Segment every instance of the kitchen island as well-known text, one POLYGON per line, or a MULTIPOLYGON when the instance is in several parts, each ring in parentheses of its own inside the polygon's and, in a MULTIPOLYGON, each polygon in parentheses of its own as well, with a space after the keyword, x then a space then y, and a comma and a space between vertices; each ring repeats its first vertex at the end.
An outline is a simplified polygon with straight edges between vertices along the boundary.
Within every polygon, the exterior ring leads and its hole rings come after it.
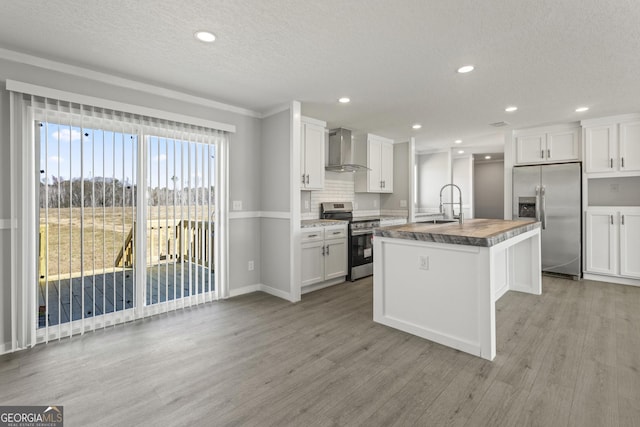
POLYGON ((461 224, 457 222, 440 224, 428 223, 417 223, 379 228, 374 231, 374 321, 492 361, 496 354, 495 302, 509 290, 541 295, 540 226, 538 222, 485 219, 470 219, 461 224))

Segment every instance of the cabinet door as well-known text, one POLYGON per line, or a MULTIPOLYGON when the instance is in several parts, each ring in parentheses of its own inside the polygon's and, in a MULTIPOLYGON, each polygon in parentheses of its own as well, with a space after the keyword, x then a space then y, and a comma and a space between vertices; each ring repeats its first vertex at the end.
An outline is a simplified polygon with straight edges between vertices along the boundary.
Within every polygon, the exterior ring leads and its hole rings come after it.
POLYGON ((621 171, 640 171, 640 121, 621 123, 619 129, 620 133, 619 146, 619 167, 621 171))
POLYGON ((637 209, 621 210, 620 223, 620 274, 627 277, 640 278, 640 210, 637 209))
POLYGON ((381 144, 381 174, 382 188, 381 192, 389 193, 393 193, 393 177, 394 155, 394 147, 392 143, 385 143, 387 142, 381 144))
POLYGON ((368 190, 372 192, 380 192, 382 188, 381 163, 381 149, 383 142, 376 138, 371 136, 368 140, 367 151, 367 166, 371 169, 367 171, 368 179, 368 190))
POLYGON ((301 286, 305 286, 324 281, 324 255, 323 257, 324 242, 322 241, 301 244, 301 261, 302 279, 301 286))
POLYGON ((617 274, 617 255, 616 251, 617 221, 617 212, 603 210, 601 211, 588 211, 586 215, 586 267, 587 271, 592 273, 617 274))
POLYGON ((544 161, 546 157, 546 134, 540 134, 536 135, 529 135, 516 137, 516 163, 539 163, 544 161))
POLYGON ((313 124, 303 123, 304 167, 304 172, 307 176, 304 188, 309 190, 318 189, 322 189, 324 184, 324 155, 325 129, 321 126, 313 124))
POLYGON ((578 129, 567 130, 567 131, 548 133, 547 136, 547 143, 545 156, 547 161, 556 161, 579 160, 579 133, 578 129))
POLYGON ((341 239, 325 240, 325 246, 326 250, 325 255, 325 260, 324 275, 326 280, 342 277, 347 275, 347 240, 343 238, 341 239))
POLYGON ((616 152, 616 125, 606 125, 602 126, 585 128, 585 151, 584 155, 585 159, 585 172, 589 173, 594 172, 611 172, 616 170, 615 158, 617 157, 616 152))

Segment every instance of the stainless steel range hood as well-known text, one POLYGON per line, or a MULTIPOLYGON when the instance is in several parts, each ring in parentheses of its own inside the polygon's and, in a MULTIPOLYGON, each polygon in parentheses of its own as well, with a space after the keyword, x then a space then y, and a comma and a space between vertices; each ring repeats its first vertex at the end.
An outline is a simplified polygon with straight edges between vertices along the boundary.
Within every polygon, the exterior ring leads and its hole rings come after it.
POLYGON ((366 166, 355 164, 353 161, 353 155, 354 155, 352 138, 350 130, 341 128, 329 130, 328 165, 324 168, 328 171, 341 172, 354 172, 368 170, 370 169, 366 166))

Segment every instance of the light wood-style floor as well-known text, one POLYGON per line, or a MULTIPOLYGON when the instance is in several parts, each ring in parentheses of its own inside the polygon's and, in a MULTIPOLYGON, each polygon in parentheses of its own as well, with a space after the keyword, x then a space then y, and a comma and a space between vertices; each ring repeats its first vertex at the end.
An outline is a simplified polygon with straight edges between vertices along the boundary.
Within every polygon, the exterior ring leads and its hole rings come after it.
POLYGON ((372 322, 372 279, 332 287, 303 296, 303 302, 293 304, 262 293, 255 293, 64 340, 0 357, 0 405, 63 404, 66 426, 200 425, 205 426, 500 426, 640 426, 640 288, 585 281, 574 281, 544 277, 542 297, 509 292, 497 304, 498 344, 497 358, 492 363, 372 322))

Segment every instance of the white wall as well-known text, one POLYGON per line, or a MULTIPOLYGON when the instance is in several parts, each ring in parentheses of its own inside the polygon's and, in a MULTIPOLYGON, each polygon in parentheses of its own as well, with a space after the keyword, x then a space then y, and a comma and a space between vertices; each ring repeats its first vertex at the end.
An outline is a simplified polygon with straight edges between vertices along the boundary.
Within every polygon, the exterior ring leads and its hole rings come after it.
POLYGON ((408 215, 408 205, 411 201, 410 196, 409 181, 411 176, 409 168, 409 142, 394 143, 394 161, 393 194, 380 194, 380 201, 381 213, 408 215), (404 200, 404 206, 401 205, 404 200))
POLYGON ((486 162, 482 161, 474 163, 474 183, 473 187, 474 195, 475 218, 484 218, 503 219, 504 215, 504 161, 496 161, 486 162))
MULTIPOLYGON (((474 166, 473 157, 469 155, 464 157, 454 158, 452 162, 452 183, 456 184, 461 189, 462 205, 463 212, 465 218, 474 218, 473 205, 473 170, 474 166)), ((447 191, 449 197, 446 198, 450 201, 458 203, 460 196, 457 190, 454 187, 451 193, 447 191)), ((455 205, 454 207, 457 214, 459 206, 455 205)))
MULTIPOLYGON (((291 115, 289 109, 263 119, 260 193, 262 210, 268 214, 290 212, 291 164, 290 141, 291 124, 290 119, 291 115)), ((291 235, 290 218, 280 218, 266 217, 261 219, 261 276, 262 284, 288 295, 290 291, 290 243, 291 235)))
POLYGON ((451 181, 450 156, 450 152, 441 152, 439 153, 421 154, 417 155, 418 210, 437 211, 439 207, 439 196, 441 187, 451 181))

